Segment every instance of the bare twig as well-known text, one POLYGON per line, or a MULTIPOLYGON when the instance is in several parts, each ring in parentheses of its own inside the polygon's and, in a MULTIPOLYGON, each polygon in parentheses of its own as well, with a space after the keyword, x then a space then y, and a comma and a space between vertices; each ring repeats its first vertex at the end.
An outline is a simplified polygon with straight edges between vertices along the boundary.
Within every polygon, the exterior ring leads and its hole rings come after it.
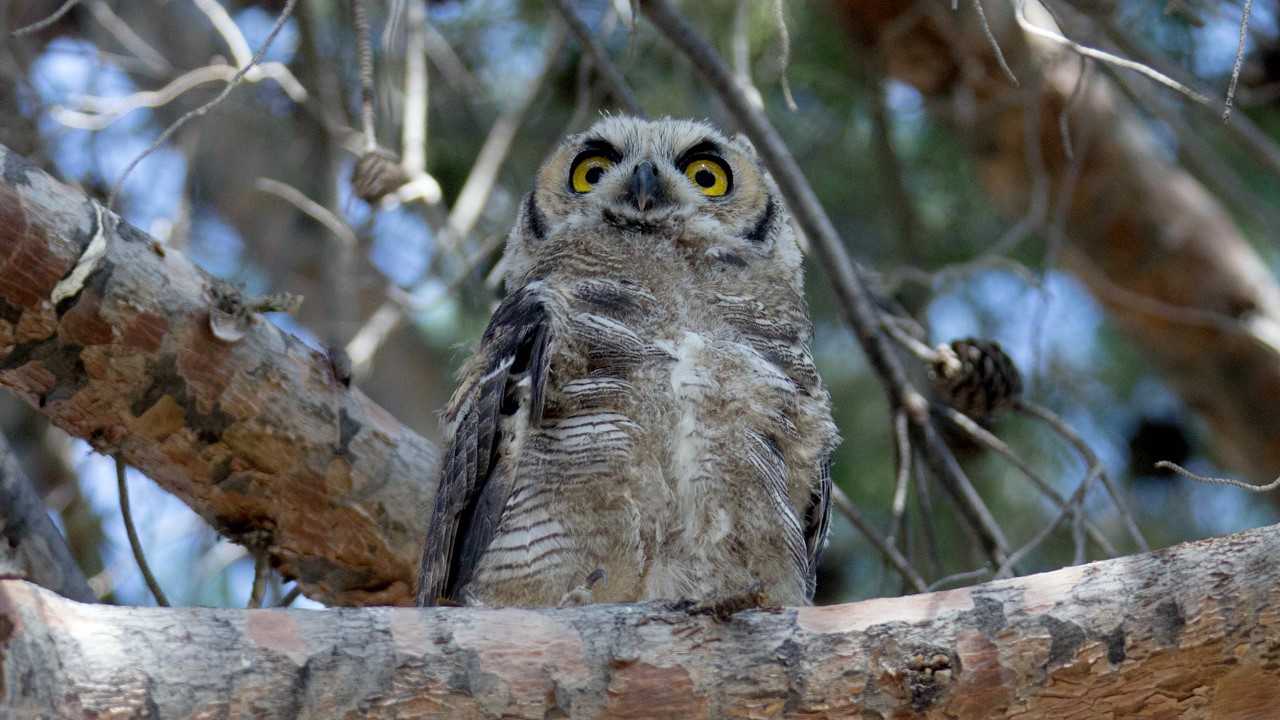
POLYGON ((835 228, 829 219, 796 161, 761 110, 750 104, 722 59, 673 7, 668 0, 645 0, 640 4, 652 23, 683 52, 741 124, 769 168, 795 218, 811 242, 831 282, 841 314, 852 329, 889 394, 892 405, 911 409, 926 408, 925 412, 909 412, 927 464, 945 488, 957 499, 961 514, 979 530, 985 551, 999 564, 1008 552, 1004 535, 972 488, 927 413, 927 404, 912 387, 880 328, 880 321, 861 269, 852 263, 835 228))
POLYGON ((267 585, 270 568, 268 562, 268 554, 257 550, 254 554, 254 578, 249 599, 246 608, 261 608, 267 585))
MULTIPOLYGON (((963 414, 951 408, 944 408, 943 413, 953 424, 973 441, 995 452, 1016 468, 1047 499, 1060 511, 1069 510, 1069 500, 1064 498, 1043 478, 1024 461, 1003 441, 963 414)), ((1089 536, 1107 556, 1118 556, 1119 552, 1096 525, 1086 519, 1084 526, 1089 536)))
POLYGON ((1208 106, 1212 103, 1206 96, 1146 64, 1127 59, 1095 48, 1088 47, 1069 39, 1058 33, 1039 26, 1031 22, 1026 16, 1026 0, 1017 0, 1016 18, 1019 25, 1025 32, 1064 45, 1077 53, 1115 67, 1121 68, 1139 73, 1187 97, 1195 102, 1208 106))
POLYGON ((907 491, 910 478, 912 449, 910 443, 908 418, 904 408, 899 408, 895 414, 893 426, 896 441, 897 465, 894 491, 891 504, 892 518, 887 543, 893 546, 901 526, 906 509, 907 491))
POLYGON ((114 458, 120 507, 129 543, 139 569, 146 584, 159 606, 168 607, 170 603, 158 583, 151 570, 147 561, 132 518, 126 479, 126 465, 119 456, 114 458))
POLYGON ((932 592, 943 589, 950 586, 956 586, 963 585, 971 581, 980 580, 988 577, 992 575, 992 571, 989 567, 976 568, 978 569, 952 574, 941 578, 928 585, 927 592, 932 592))
MULTIPOLYGON (((1044 407, 1019 399, 1014 405, 1014 409, 1039 420, 1047 425, 1072 445, 1091 467, 1102 468, 1100 459, 1080 436, 1055 414, 1044 407)), ((1146 552, 1150 550, 1150 546, 1137 524, 1131 511, 1119 490, 1110 479, 1105 471, 1101 471, 1098 475, 1116 507, 1127 530, 1140 550, 1146 552)))
POLYGON ((932 577, 940 575, 942 566, 940 549, 935 529, 934 519, 936 515, 926 473, 917 455, 913 464, 913 473, 916 489, 914 495, 917 501, 921 521, 915 524, 921 531, 924 537, 925 551, 929 563, 932 577))
MULTIPOLYGON (((1200 115, 1206 119, 1213 117, 1215 126, 1225 128, 1241 147, 1245 148, 1251 157, 1266 167, 1273 173, 1280 174, 1280 147, 1270 134, 1252 121, 1247 114, 1235 115, 1231 122, 1223 124, 1211 104, 1197 104, 1200 115)), ((1116 47, 1145 64, 1160 69, 1203 95, 1211 91, 1200 86, 1199 81, 1143 41, 1139 34, 1120 27, 1106 16, 1095 19, 1107 37, 1116 47)), ((1071 0, 1075 4, 1080 0, 1071 0)))
POLYGON ((1202 483, 1223 485, 1240 488, 1251 492, 1260 493, 1270 492, 1280 487, 1280 476, 1269 483, 1262 485, 1257 485, 1229 478, 1225 478, 1199 475, 1188 470, 1175 463, 1167 461, 1159 461, 1155 463, 1155 467, 1172 471, 1186 478, 1202 483))
POLYGON ((429 21, 424 27, 425 32, 424 39, 426 51, 431 61, 441 73, 447 83, 465 96, 480 96, 483 90, 482 85, 467 68, 447 40, 429 21))
POLYGON ((981 0, 973 0, 973 4, 983 31, 994 53, 995 58, 999 66, 1015 87, 1019 85, 1019 81, 1008 63, 987 19, 983 5, 981 0))
POLYGON ((836 484, 832 490, 832 501, 835 507, 867 540, 874 548, 884 556, 895 569, 911 586, 917 592, 924 592, 928 585, 906 558, 895 548, 883 541, 878 531, 864 518, 841 488, 836 484))
POLYGON ((170 63, 157 51, 133 31, 131 27, 112 10, 106 0, 93 0, 89 7, 95 18, 122 46, 141 60, 155 72, 166 73, 172 70, 170 63))
POLYGON ((301 211, 323 225, 335 236, 346 245, 354 247, 358 242, 354 231, 334 213, 308 197, 298 189, 283 182, 267 178, 258 178, 254 184, 257 189, 284 199, 301 211))
POLYGON ((1244 59, 1244 54, 1246 45, 1249 21, 1253 0, 1244 0, 1244 4, 1242 9, 1238 43, 1222 117, 1224 123, 1230 120, 1236 89, 1244 59))
POLYGON ((186 113, 164 130, 151 145, 129 163, 113 186, 108 198, 107 207, 112 208, 124 182, 138 164, 160 147, 179 129, 192 119, 203 116, 223 101, 253 67, 257 65, 281 30, 296 6, 299 0, 287 0, 286 5, 270 30, 266 38, 258 50, 246 64, 242 66, 217 96, 205 104, 186 113))
POLYGON ((1060 136, 1065 156, 1070 160, 1074 160, 1074 148, 1070 131, 1069 117, 1070 113, 1078 103, 1086 84, 1086 77, 1091 66, 1087 57, 1079 56, 1080 68, 1072 89, 1058 117, 1060 136))
POLYGON ((570 0, 555 0, 556 7, 571 32, 585 51, 589 54, 595 67, 607 83, 612 94, 630 115, 642 118, 646 116, 642 107, 620 71, 596 38, 587 24, 577 13, 570 0))
MULTIPOLYGON (((230 65, 217 64, 200 67, 182 74, 158 90, 137 92, 126 96, 113 97, 84 96, 77 99, 78 109, 54 106, 51 111, 55 120, 70 127, 89 130, 99 130, 112 124, 128 113, 138 109, 162 107, 195 87, 212 82, 229 82, 234 79, 238 71, 230 65)), ((293 80, 292 85, 287 82, 292 76, 284 65, 277 63, 265 63, 261 77, 277 80, 295 102, 304 102, 307 97, 305 90, 293 80)))
POLYGON ((793 96, 788 76, 788 69, 790 64, 791 50, 791 42, 786 20, 783 0, 774 0, 773 7, 774 22, 778 32, 780 46, 778 60, 779 64, 780 82, 785 104, 790 111, 797 111, 798 107, 793 96))
POLYGON ((277 604, 278 607, 290 607, 302 594, 302 590, 300 584, 295 584, 293 588, 282 597, 277 604))
POLYGON ((68 0, 53 13, 39 21, 12 31, 10 36, 18 37, 38 32, 54 24, 59 20, 78 4, 79 0, 68 0))

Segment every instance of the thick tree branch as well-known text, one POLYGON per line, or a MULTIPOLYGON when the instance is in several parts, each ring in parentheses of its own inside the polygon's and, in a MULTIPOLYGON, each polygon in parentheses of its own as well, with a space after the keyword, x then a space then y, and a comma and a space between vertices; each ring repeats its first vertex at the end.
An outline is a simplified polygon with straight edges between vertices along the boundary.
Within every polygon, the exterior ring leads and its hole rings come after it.
POLYGON ((20 575, 66 597, 82 602, 96 602, 96 597, 73 558, 61 534, 48 515, 44 503, 20 467, 15 455, 4 437, 0 435, 0 573, 20 575))
POLYGON ((273 566, 286 576, 298 579, 308 596, 340 605, 410 603, 426 506, 433 491, 434 448, 356 390, 348 390, 332 373, 330 359, 260 317, 251 317, 247 333, 236 342, 220 342, 210 331, 210 308, 237 311, 238 293, 110 213, 31 166, 26 160, 0 145, 0 385, 17 393, 71 434, 86 439, 101 453, 116 453, 180 497, 228 537, 268 552, 273 566))
POLYGON ((992 198, 1011 218, 1023 213, 1037 180, 1048 180, 1066 238, 1063 262, 1093 293, 1117 322, 1164 372, 1186 403, 1206 420, 1216 449, 1227 465, 1260 481, 1271 480, 1280 468, 1280 416, 1268 401, 1280 386, 1280 285, 1222 206, 1193 176, 1164 159, 1154 136, 1100 73, 1094 73, 1074 100, 1079 60, 1067 54, 1060 63, 1035 62, 1031 47, 1008 15, 997 29, 1000 45, 1028 92, 1014 90, 998 69, 984 36, 954 15, 925 3, 841 0, 834 3, 848 19, 850 32, 880 52, 890 75, 919 89, 937 110, 968 108, 949 117, 975 142, 979 178, 992 198), (1089 147, 1070 156, 1063 145, 1060 118, 1069 113, 1073 129, 1091 128, 1089 147), (1028 159, 1034 151, 1042 160, 1038 172, 1028 159), (1031 147, 1024 131, 1031 122, 1031 147))
POLYGON ((21 581, 0 581, 0 707, 20 716, 159 716, 544 718, 709 717, 802 717, 1073 718, 1114 717, 1267 718, 1280 703, 1280 525, 1151 553, 951 591, 827 607, 751 611, 720 619, 655 605, 603 605, 567 610, 392 608, 315 611, 121 608, 77 604, 21 581))

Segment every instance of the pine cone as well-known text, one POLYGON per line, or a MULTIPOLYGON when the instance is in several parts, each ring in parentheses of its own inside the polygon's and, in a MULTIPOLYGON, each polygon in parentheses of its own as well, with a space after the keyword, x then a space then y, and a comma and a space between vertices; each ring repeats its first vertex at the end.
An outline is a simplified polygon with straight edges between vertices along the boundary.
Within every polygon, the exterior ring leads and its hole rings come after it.
POLYGON ((937 347, 939 359, 932 364, 931 375, 935 389, 947 404, 973 418, 982 419, 1011 405, 1021 395, 1022 385, 1020 373, 1011 359, 995 341, 967 338, 937 347))
POLYGON ((409 179, 393 154, 383 149, 379 148, 365 153, 358 159, 352 179, 352 183, 356 196, 371 204, 376 203, 386 195, 396 190, 409 179))

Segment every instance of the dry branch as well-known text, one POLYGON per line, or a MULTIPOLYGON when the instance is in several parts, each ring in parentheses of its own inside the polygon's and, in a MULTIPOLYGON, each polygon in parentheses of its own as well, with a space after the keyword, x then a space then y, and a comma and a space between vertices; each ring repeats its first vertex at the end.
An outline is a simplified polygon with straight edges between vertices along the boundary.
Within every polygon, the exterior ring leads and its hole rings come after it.
POLYGON ((287 577, 297 578, 309 597, 338 604, 391 604, 410 601, 424 517, 423 504, 431 499, 434 448, 356 390, 349 390, 334 376, 329 358, 259 317, 252 318, 246 335, 234 343, 220 342, 210 333, 210 309, 216 301, 234 301, 238 293, 74 191, 55 181, 0 145, 0 385, 18 394, 68 432, 87 440, 102 453, 116 453, 181 498, 225 535, 268 551, 272 565, 287 577))
POLYGON ((123 608, 73 603, 22 581, 0 581, 0 714, 51 717, 121 716, 290 718, 299 717, 597 718, 846 717, 1025 718, 1161 717, 1239 719, 1269 717, 1280 699, 1280 525, 1155 552, 957 590, 820 608, 791 608, 744 612, 722 620, 657 604, 592 606, 566 610, 373 608, 317 611, 123 608))

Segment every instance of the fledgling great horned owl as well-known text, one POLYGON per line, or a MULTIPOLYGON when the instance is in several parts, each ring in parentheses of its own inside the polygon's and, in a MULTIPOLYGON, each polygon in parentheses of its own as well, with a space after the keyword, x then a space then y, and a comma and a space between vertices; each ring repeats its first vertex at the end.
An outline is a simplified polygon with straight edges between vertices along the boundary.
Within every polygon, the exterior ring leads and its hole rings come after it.
POLYGON ((728 139, 704 122, 610 117, 565 140, 544 164, 510 234, 505 258, 508 293, 496 311, 444 415, 447 447, 421 568, 418 604, 449 600, 486 605, 553 606, 587 584, 596 603, 665 599, 712 600, 754 591, 768 604, 804 604, 812 601, 817 561, 829 521, 829 457, 838 441, 828 398, 809 353, 811 327, 802 290, 802 256, 785 204, 745 138, 728 139))

